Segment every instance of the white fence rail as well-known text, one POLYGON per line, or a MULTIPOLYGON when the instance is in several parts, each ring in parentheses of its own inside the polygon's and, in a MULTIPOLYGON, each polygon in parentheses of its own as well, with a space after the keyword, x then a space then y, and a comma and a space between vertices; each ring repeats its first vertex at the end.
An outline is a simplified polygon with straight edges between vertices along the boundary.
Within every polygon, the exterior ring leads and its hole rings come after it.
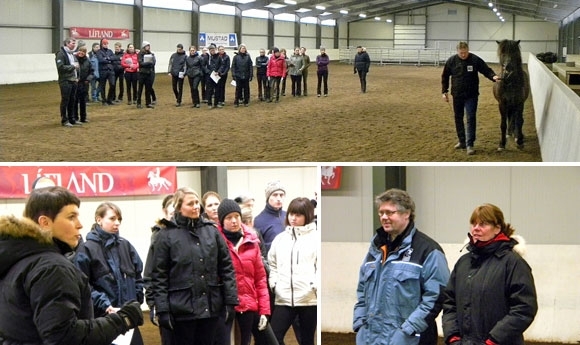
MULTIPOLYGON (((456 52, 454 51, 439 49, 408 49, 378 48, 370 47, 365 49, 370 57, 372 63, 383 65, 386 64, 410 64, 418 66, 425 65, 438 66, 445 63, 445 61, 456 52)), ((340 62, 353 63, 357 50, 355 47, 350 47, 346 48, 340 48, 339 50, 340 62)))

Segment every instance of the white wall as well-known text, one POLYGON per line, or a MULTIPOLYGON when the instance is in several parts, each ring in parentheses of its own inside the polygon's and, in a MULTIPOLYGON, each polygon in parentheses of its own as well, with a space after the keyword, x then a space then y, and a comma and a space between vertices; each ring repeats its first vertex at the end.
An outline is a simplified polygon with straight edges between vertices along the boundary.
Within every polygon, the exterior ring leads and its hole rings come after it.
POLYGON ((541 149, 542 160, 549 162, 559 161, 576 162, 580 161, 580 125, 580 98, 550 70, 531 53, 528 62, 528 69, 530 77, 531 92, 534 108, 536 128, 541 149))
MULTIPOLYGON (((525 335, 527 340, 567 342, 574 343, 580 340, 580 330, 577 326, 580 322, 580 291, 577 287, 580 276, 577 254, 580 249, 580 235, 576 229, 576 219, 572 216, 580 203, 580 195, 576 192, 580 187, 580 167, 488 167, 484 166, 468 167, 431 167, 413 166, 407 168, 407 189, 416 202, 418 228, 440 242, 446 254, 450 270, 461 254, 459 251, 468 230, 468 220, 473 208, 484 202, 491 202, 502 208, 507 221, 513 224, 517 232, 528 241, 526 259, 532 268, 538 296, 539 311, 534 322, 525 335)), ((322 262, 322 309, 321 328, 323 332, 351 332, 353 306, 355 301, 359 267, 368 248, 373 232, 372 221, 375 216, 372 188, 369 181, 372 177, 371 167, 349 167, 343 169, 344 187, 337 191, 323 191, 321 200, 323 225, 322 262)))

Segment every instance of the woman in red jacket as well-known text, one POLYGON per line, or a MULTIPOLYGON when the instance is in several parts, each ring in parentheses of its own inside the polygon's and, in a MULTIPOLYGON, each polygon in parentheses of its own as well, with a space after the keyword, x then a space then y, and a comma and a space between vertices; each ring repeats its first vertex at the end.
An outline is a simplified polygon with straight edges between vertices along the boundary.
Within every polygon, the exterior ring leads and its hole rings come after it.
MULTIPOLYGON (((252 333, 259 344, 271 343, 265 337, 265 332, 259 332, 266 329, 268 325, 268 317, 270 313, 270 305, 266 274, 262 261, 258 236, 242 224, 240 206, 232 199, 223 199, 218 208, 218 214, 221 232, 225 238, 231 255, 237 281, 239 304, 235 308, 238 325, 241 331, 241 345, 250 345, 252 333)), ((226 324, 226 334, 230 334, 233 320, 226 324)), ((226 343, 221 345, 229 345, 230 341, 228 336, 226 343)))
MULTIPOLYGON (((269 83, 271 90, 270 94, 272 98, 274 96, 273 89, 275 89, 275 102, 279 102, 280 90, 280 83, 284 78, 287 72, 285 56, 281 54, 280 50, 276 46, 273 50, 273 54, 270 58, 267 68, 267 75, 269 83)), ((272 100, 271 98, 266 101, 271 102, 272 100)))
POLYGON ((137 83, 139 78, 138 69, 139 69, 138 56, 133 44, 129 43, 121 61, 121 65, 124 69, 125 73, 126 86, 127 92, 127 105, 136 104, 137 96, 137 83))

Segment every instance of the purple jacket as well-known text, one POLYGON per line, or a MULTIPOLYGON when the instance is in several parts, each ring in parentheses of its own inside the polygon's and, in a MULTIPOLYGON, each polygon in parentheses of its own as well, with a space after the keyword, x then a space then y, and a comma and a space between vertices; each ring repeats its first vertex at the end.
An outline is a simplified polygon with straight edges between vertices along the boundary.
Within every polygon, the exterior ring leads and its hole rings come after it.
POLYGON ((317 56, 316 59, 316 64, 318 67, 317 71, 319 72, 328 71, 328 65, 330 62, 329 56, 325 53, 322 54, 317 56))

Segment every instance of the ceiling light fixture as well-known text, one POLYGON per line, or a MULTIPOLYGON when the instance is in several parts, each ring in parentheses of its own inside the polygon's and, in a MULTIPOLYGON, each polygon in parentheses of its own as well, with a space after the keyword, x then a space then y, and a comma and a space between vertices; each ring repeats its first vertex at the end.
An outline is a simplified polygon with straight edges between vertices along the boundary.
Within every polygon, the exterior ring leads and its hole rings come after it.
POLYGON ((315 8, 319 10, 325 10, 326 8, 325 7, 320 5, 316 5, 315 8))
POLYGON ((387 19, 386 22, 388 23, 392 23, 392 19, 387 19))
POLYGON ((359 17, 364 18, 366 18, 366 14, 362 13, 361 14, 360 12, 359 17))
POLYGON ((284 3, 291 5, 296 5, 297 3, 296 1, 292 0, 284 0, 284 3))
POLYGON ((374 18, 376 21, 380 21, 382 19, 380 17, 376 17, 374 18))
POLYGON ((348 10, 340 10, 340 13, 343 14, 348 14, 349 13, 348 10))
POLYGON ((493 3, 491 2, 489 2, 488 5, 490 8, 493 7, 493 3))

